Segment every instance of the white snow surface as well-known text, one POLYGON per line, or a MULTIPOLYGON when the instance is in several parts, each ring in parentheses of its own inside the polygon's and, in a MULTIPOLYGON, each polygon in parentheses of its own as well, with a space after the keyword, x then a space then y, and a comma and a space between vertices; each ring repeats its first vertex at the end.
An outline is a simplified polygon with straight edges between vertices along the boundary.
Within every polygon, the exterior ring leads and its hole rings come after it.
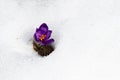
POLYGON ((120 0, 0 0, 0 80, 120 80, 120 0), (36 27, 39 27, 43 23, 47 23, 50 29, 53 30, 52 36, 55 40, 55 51, 50 54, 49 56, 45 57, 40 57, 33 49, 32 43, 33 37, 36 27))

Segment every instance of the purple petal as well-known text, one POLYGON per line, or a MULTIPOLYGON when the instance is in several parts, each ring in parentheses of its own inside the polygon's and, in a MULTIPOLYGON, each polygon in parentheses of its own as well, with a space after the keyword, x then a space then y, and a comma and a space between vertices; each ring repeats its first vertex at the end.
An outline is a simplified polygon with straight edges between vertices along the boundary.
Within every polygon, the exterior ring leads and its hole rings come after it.
POLYGON ((47 45, 48 45, 54 42, 54 39, 48 39, 50 40, 46 40, 44 43, 47 45))
POLYGON ((39 29, 41 28, 36 28, 36 33, 39 33, 40 35, 45 34, 47 34, 39 29))
POLYGON ((45 34, 46 33, 48 32, 48 27, 46 23, 44 23, 39 27, 41 28, 39 28, 41 32, 45 34))
POLYGON ((53 31, 49 30, 48 31, 46 34, 45 40, 50 38, 52 32, 53 31))
POLYGON ((39 40, 36 36, 36 34, 34 34, 34 40, 38 42, 39 40))
POLYGON ((40 32, 36 32, 34 35, 35 40, 38 41, 39 41, 39 38, 42 34, 40 32))
POLYGON ((39 32, 41 30, 38 28, 36 28, 36 32, 39 32))

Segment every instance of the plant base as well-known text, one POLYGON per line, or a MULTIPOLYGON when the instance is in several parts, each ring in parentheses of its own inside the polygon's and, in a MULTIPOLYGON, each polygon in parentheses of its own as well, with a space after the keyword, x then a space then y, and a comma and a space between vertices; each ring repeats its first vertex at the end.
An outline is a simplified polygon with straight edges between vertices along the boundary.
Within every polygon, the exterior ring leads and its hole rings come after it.
POLYGON ((48 55, 53 51, 54 51, 54 49, 52 45, 47 45, 43 46, 45 45, 40 45, 36 43, 33 41, 33 49, 38 52, 39 55, 43 56, 47 56, 48 55))

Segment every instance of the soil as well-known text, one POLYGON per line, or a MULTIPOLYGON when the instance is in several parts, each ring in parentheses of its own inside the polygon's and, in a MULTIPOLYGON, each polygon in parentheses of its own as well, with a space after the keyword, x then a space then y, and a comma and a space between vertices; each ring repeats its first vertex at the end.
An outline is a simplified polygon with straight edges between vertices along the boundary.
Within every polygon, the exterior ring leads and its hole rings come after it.
POLYGON ((42 45, 36 44, 33 40, 33 49, 38 52, 39 55, 41 56, 45 56, 49 55, 53 50, 54 52, 54 49, 52 45, 42 45))

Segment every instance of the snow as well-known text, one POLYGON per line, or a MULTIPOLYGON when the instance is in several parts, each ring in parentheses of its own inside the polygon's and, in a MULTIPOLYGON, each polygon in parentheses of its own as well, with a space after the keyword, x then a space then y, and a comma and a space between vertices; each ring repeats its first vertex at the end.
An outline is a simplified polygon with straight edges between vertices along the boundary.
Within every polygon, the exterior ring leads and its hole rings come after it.
POLYGON ((120 80, 120 35, 119 37, 120 31, 120 9, 119 0, 0 0, 0 80, 120 80), (55 47, 55 51, 47 57, 41 57, 33 50, 32 45, 32 38, 35 30, 38 26, 44 22, 48 24, 49 28, 53 30, 52 37, 57 41, 54 43, 55 47))

